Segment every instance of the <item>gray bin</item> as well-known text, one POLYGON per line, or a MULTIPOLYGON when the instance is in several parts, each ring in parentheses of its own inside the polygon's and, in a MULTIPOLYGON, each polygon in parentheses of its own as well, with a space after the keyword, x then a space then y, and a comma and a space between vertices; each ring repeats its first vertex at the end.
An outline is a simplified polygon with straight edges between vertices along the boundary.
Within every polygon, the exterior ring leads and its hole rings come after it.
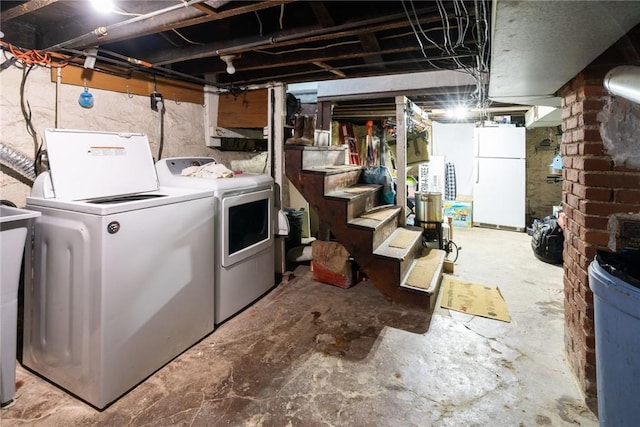
POLYGON ((601 426, 627 426, 638 425, 640 418, 640 289, 606 271, 596 259, 589 266, 589 285, 594 294, 594 306, 597 390, 598 394, 598 414, 601 426))
POLYGON ((16 368, 17 314, 17 302, 20 273, 26 238, 28 234, 28 229, 31 219, 40 216, 40 212, 0 205, 0 251, 1 255, 0 287, 0 406, 6 406, 12 402, 15 394, 16 368))

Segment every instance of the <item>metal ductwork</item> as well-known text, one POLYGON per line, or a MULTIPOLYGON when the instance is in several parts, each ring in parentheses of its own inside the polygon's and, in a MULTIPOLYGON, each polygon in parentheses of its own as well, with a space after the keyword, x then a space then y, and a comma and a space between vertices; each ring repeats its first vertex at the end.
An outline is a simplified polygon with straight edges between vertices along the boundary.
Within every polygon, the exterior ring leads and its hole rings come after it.
POLYGON ((636 66, 618 66, 609 71, 605 76, 603 85, 608 91, 614 95, 622 97, 635 103, 640 103, 640 67, 636 66))
POLYGON ((34 162, 22 153, 11 148, 1 143, 0 144, 0 164, 9 168, 17 172, 32 182, 36 179, 36 175, 34 168, 34 162))

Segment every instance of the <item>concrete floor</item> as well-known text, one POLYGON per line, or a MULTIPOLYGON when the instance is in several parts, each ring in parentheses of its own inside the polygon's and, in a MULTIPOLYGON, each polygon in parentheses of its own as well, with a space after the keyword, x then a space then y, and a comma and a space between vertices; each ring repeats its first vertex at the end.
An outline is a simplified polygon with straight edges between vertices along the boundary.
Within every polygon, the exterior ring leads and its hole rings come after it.
POLYGON ((508 323, 476 317, 439 308, 431 315, 387 303, 369 282, 362 282, 347 290, 313 281, 307 267, 297 267, 295 279, 279 285, 261 300, 222 326, 101 412, 18 366, 16 404, 0 412, 0 425, 77 426, 241 426, 431 426, 548 426, 569 425, 598 426, 597 418, 588 410, 567 363, 563 345, 563 311, 562 268, 538 261, 530 250, 530 237, 523 233, 478 228, 454 230, 454 241, 463 247, 455 267, 454 276, 478 283, 500 286, 513 321, 508 323))

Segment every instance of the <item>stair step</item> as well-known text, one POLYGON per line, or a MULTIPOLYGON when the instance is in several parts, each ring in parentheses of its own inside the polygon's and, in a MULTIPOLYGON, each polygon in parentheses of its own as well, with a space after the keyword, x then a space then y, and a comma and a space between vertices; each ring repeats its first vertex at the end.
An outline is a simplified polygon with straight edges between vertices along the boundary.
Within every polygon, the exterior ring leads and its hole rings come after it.
POLYGON ((330 203, 344 204, 334 211, 341 211, 346 208, 346 215, 345 222, 358 217, 364 212, 372 209, 378 205, 379 203, 382 186, 374 184, 361 184, 332 191, 324 195, 325 200, 330 203))
POLYGON ((312 166, 304 168, 303 170, 308 173, 316 173, 320 174, 329 175, 340 174, 346 172, 363 170, 363 166, 353 165, 349 165, 345 164, 343 165, 324 165, 312 166))
POLYGON ((372 251, 378 248, 399 226, 399 216, 403 210, 399 207, 394 205, 384 205, 366 211, 359 216, 349 220, 346 226, 357 229, 369 235, 367 247, 367 251, 372 251))
POLYGON ((303 145, 285 144, 285 153, 291 153, 296 152, 298 153, 294 156, 298 158, 298 163, 302 169, 316 165, 338 165, 346 163, 346 155, 347 147, 346 145, 334 146, 311 146, 303 145))
POLYGON ((416 245, 421 244, 422 229, 418 228, 397 228, 372 254, 383 257, 395 259, 403 261, 411 257, 416 245))
POLYGON ((365 197, 371 193, 375 192, 382 188, 382 186, 377 184, 361 184, 354 186, 350 187, 341 189, 325 194, 325 198, 338 199, 342 199, 350 201, 360 198, 365 197))
POLYGON ((301 161, 300 165, 302 170, 315 165, 338 165, 346 163, 346 157, 347 145, 332 146, 309 146, 285 145, 285 150, 299 150, 301 153, 300 159, 301 161))
POLYGON ((442 279, 443 267, 446 252, 439 249, 428 249, 424 248, 420 257, 414 260, 405 277, 400 285, 401 288, 412 291, 428 295, 430 299, 430 309, 433 310, 442 279))
POLYGON ((390 205, 384 205, 365 212, 358 217, 348 221, 348 225, 357 227, 375 229, 379 228, 396 217, 401 210, 400 206, 390 205))

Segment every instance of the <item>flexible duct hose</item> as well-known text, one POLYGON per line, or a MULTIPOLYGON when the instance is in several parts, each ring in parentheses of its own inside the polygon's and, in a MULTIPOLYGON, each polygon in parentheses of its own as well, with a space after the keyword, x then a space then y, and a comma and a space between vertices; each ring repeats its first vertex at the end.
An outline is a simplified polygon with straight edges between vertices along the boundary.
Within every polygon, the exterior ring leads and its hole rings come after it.
POLYGON ((0 164, 12 169, 32 182, 35 180, 36 176, 33 163, 33 160, 29 159, 26 155, 11 148, 1 143, 0 144, 0 164))

